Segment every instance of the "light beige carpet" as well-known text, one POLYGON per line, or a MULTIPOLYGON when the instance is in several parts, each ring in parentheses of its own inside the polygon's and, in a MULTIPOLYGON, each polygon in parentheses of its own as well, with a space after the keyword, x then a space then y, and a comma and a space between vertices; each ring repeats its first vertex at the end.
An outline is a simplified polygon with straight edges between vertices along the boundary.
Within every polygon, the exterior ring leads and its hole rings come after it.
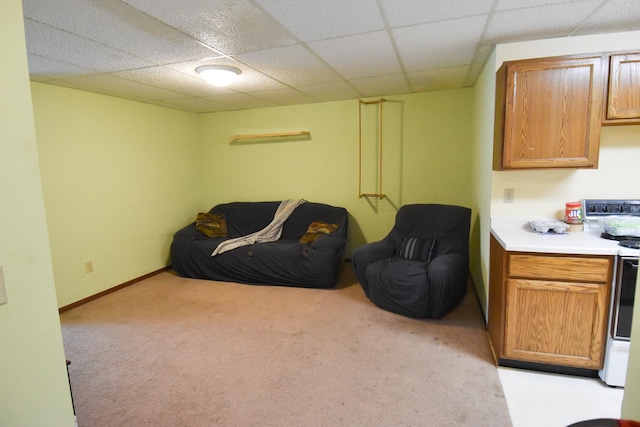
POLYGON ((476 298, 471 291, 456 310, 441 320, 414 320, 380 310, 366 298, 347 264, 335 289, 324 290, 258 286, 179 278, 172 272, 165 272, 61 314, 62 330, 79 426, 360 426, 511 426, 511 421, 476 298))

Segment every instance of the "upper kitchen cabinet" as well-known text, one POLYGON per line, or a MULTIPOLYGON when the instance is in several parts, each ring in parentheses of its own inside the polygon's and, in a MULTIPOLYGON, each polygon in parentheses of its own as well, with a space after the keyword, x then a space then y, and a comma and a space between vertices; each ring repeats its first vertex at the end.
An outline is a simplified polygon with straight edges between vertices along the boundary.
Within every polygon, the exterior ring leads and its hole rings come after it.
POLYGON ((617 53, 609 55, 609 67, 607 91, 605 99, 606 103, 605 113, 602 124, 609 125, 640 124, 640 53, 617 53))
POLYGON ((566 56, 505 62, 497 72, 496 89, 496 105, 494 143, 494 169, 569 168, 597 168, 598 159, 605 75, 605 58, 603 54, 579 56, 566 56))

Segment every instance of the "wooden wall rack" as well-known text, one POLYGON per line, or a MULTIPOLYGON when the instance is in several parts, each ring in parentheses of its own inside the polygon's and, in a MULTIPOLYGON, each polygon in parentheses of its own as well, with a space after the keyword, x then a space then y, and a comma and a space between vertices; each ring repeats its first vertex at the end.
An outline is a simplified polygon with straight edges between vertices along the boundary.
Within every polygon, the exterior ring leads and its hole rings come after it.
POLYGON ((367 197, 375 197, 382 199, 387 196, 382 191, 382 155, 383 139, 382 135, 383 113, 383 104, 387 99, 381 98, 377 100, 367 101, 359 100, 359 150, 358 185, 358 198, 367 197), (362 105, 379 104, 379 158, 378 171, 379 175, 377 193, 363 193, 362 190, 362 105))

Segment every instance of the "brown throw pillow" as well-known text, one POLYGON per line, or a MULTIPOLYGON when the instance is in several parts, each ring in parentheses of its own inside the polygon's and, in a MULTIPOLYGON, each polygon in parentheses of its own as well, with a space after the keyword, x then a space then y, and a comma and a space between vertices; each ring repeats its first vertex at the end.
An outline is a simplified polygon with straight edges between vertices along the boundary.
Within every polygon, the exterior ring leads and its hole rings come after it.
POLYGON ((306 233, 299 239, 299 243, 310 243, 316 240, 325 234, 329 234, 334 232, 340 227, 336 224, 331 224, 321 221, 313 221, 309 226, 306 233))
POLYGON ((225 214, 221 213, 198 213, 196 223, 196 229, 209 237, 227 237, 227 227, 225 214))

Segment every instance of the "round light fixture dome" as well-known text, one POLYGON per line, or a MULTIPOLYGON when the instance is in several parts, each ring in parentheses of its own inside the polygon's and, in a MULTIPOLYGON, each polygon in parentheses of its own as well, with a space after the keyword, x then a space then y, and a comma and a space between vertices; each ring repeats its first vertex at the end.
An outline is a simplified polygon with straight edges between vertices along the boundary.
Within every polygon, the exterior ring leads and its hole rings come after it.
POLYGON ((204 65, 196 68, 196 72, 200 74, 206 81, 215 86, 223 87, 227 86, 234 81, 241 72, 239 69, 230 66, 212 65, 204 65))

